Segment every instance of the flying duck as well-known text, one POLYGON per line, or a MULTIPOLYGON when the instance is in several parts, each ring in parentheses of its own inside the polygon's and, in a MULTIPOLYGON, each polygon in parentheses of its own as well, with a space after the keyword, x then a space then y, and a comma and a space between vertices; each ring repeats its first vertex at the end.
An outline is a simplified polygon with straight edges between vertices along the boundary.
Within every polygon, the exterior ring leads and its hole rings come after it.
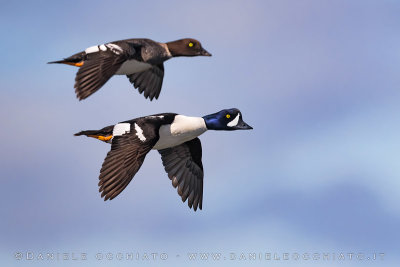
POLYGON ((49 62, 49 64, 58 63, 72 65, 80 68, 76 75, 74 88, 78 99, 83 100, 98 90, 114 75, 126 75, 131 83, 138 89, 139 93, 144 93, 144 98, 158 99, 161 90, 164 74, 164 61, 174 57, 184 56, 188 57, 199 56, 212 56, 202 46, 200 42, 191 38, 187 38, 165 43, 158 42, 148 39, 130 39, 117 41, 90 47, 83 51, 62 60, 49 62))
POLYGON ((188 198, 188 206, 196 211, 198 207, 202 210, 203 190, 203 180, 202 149, 199 136, 208 130, 245 130, 254 129, 243 121, 241 112, 236 107, 201 117, 192 117, 170 113, 165 113, 142 117, 126 121, 97 130, 86 130, 75 134, 75 136, 85 135, 111 144, 111 149, 103 162, 99 177, 99 191, 104 200, 111 200, 118 196, 126 187, 140 168, 149 150, 157 150, 161 155, 163 165, 173 186, 181 197, 184 203, 188 198))

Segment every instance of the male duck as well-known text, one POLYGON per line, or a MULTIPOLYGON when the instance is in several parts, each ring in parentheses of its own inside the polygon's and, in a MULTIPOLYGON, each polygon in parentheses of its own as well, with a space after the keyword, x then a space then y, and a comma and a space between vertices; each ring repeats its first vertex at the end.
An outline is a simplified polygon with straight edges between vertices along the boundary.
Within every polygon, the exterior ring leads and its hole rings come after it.
POLYGON ((152 149, 158 150, 161 155, 163 164, 170 179, 184 202, 188 199, 188 206, 196 211, 198 207, 202 210, 203 188, 203 173, 201 141, 197 137, 209 130, 246 130, 254 129, 243 121, 241 112, 236 107, 201 117, 190 117, 173 113, 165 113, 142 117, 126 121, 97 130, 88 130, 79 132, 74 136, 86 135, 111 144, 111 149, 104 160, 99 177, 99 191, 104 200, 111 200, 120 194, 130 182, 141 166, 147 153, 152 149))

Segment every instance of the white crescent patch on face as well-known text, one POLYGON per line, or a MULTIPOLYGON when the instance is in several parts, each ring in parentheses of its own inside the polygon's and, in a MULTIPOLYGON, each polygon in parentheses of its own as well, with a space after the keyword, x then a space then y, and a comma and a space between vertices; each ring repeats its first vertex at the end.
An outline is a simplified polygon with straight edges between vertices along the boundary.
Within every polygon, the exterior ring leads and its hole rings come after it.
POLYGON ((238 115, 234 118, 236 119, 234 119, 227 124, 228 127, 233 127, 237 125, 239 121, 240 115, 240 113, 238 113, 238 115))

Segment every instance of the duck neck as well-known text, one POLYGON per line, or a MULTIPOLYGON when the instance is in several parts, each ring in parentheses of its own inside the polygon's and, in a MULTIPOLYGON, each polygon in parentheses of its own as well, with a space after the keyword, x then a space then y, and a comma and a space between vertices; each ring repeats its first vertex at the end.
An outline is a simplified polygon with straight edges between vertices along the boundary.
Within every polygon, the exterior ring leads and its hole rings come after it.
POLYGON ((167 42, 166 44, 167 48, 172 57, 174 57, 185 56, 182 53, 181 49, 182 45, 180 40, 178 40, 176 41, 167 42))

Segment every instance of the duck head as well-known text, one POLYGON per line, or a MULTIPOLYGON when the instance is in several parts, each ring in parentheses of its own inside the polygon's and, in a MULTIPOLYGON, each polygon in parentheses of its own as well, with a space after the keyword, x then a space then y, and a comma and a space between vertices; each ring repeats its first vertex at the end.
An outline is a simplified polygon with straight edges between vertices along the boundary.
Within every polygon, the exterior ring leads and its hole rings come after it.
POLYGON ((199 41, 195 39, 191 38, 184 38, 186 39, 182 39, 166 43, 170 52, 173 57, 181 56, 185 56, 189 57, 194 56, 211 56, 211 54, 204 49, 199 41))
POLYGON ((207 115, 203 117, 207 127, 207 129, 212 130, 249 130, 253 128, 243 121, 242 116, 240 110, 235 108, 225 109, 213 114, 207 115))

